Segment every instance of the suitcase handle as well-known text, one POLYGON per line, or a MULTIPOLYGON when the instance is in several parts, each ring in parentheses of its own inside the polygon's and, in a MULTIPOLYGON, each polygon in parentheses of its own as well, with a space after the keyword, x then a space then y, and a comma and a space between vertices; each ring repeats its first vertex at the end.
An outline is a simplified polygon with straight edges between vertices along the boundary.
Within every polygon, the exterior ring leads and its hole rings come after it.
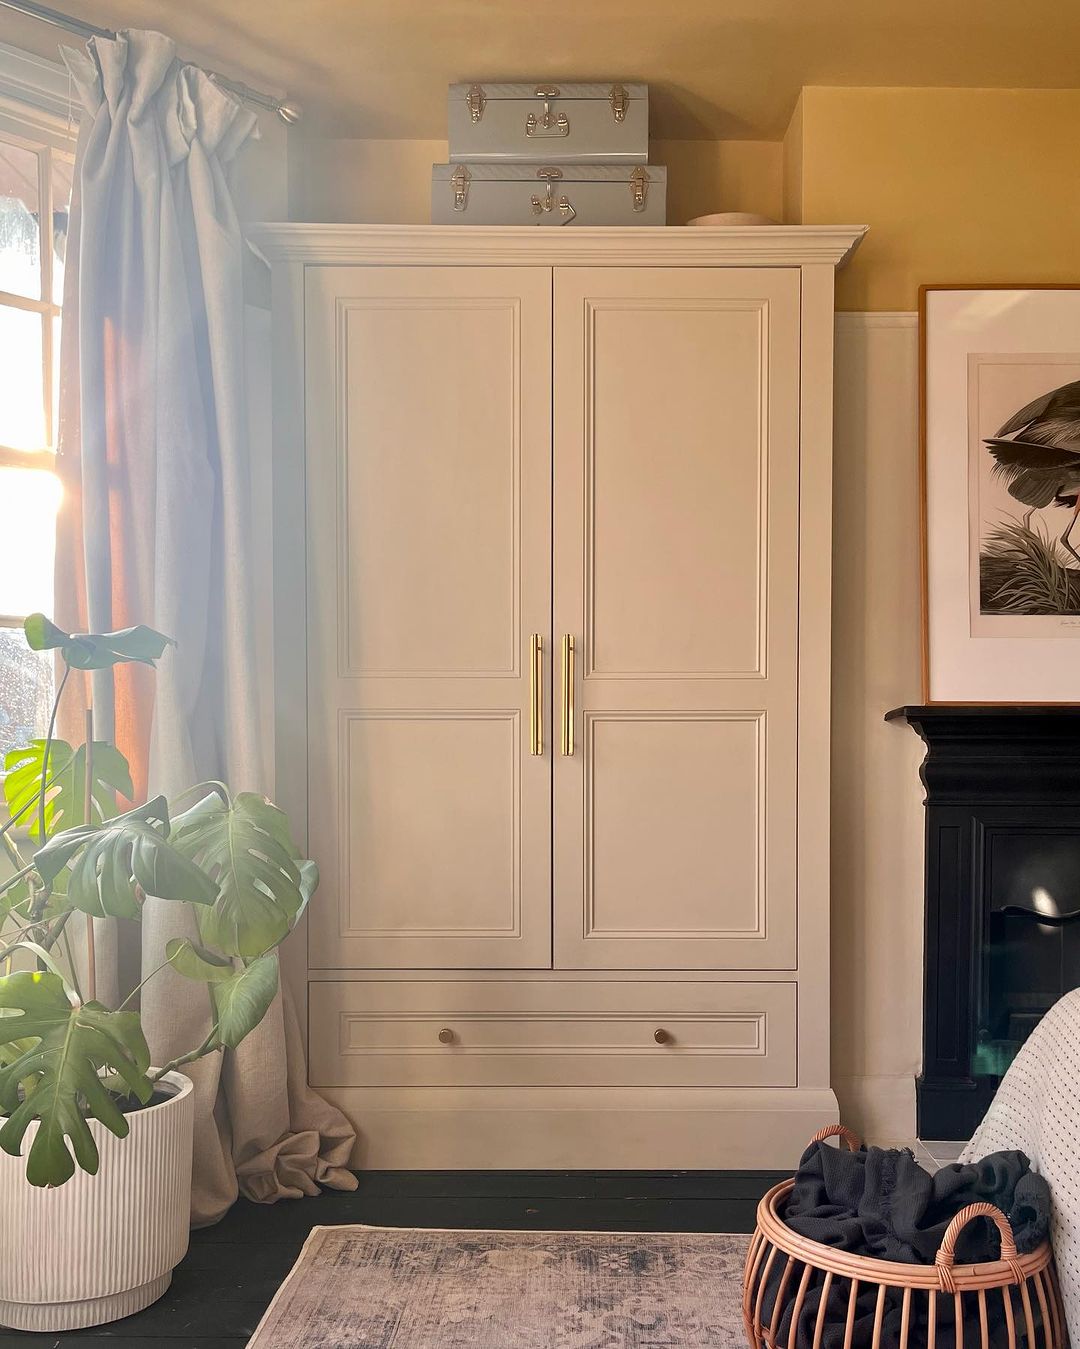
POLYGON ((533 214, 539 216, 544 213, 548 213, 557 209, 562 217, 560 224, 568 224, 575 218, 577 214, 568 197, 564 194, 556 198, 555 188, 553 182, 549 181, 547 185, 545 197, 534 194, 531 198, 531 205, 533 214))
POLYGON ((570 133, 570 124, 567 115, 561 112, 557 114, 552 110, 550 102, 545 101, 543 111, 539 116, 530 112, 526 118, 525 133, 526 138, 566 138, 570 133))

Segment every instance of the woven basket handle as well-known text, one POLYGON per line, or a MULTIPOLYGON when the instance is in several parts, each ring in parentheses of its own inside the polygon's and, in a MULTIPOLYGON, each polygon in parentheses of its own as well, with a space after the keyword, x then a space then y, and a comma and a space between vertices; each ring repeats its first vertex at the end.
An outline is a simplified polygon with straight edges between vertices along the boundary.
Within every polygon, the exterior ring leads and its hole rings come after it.
POLYGON ((836 1136, 846 1143, 850 1151, 857 1152, 862 1147, 862 1142, 856 1134, 841 1124, 833 1124, 822 1128, 813 1135, 811 1142, 818 1142, 836 1136))
POLYGON ((935 1257, 935 1262, 942 1291, 946 1293, 956 1293, 953 1272, 955 1257, 955 1245, 963 1228, 974 1219, 980 1217, 990 1218, 998 1229, 1000 1240, 1000 1259, 1010 1266, 1011 1281, 1019 1285, 1025 1277, 1019 1262, 1017 1249, 1013 1232, 1006 1216, 999 1208, 987 1202, 979 1201, 966 1206, 956 1214, 947 1227, 935 1257))

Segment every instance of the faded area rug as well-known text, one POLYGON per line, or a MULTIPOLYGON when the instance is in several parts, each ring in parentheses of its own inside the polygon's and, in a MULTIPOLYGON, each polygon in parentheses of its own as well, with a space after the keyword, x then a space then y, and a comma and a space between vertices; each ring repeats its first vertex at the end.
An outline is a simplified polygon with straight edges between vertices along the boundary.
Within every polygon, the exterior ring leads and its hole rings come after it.
POLYGON ((744 1344, 741 1316, 742 1268, 750 1237, 729 1234, 432 1230, 339 1226, 314 1228, 297 1262, 250 1341, 249 1349, 584 1349, 736 1349, 744 1344))

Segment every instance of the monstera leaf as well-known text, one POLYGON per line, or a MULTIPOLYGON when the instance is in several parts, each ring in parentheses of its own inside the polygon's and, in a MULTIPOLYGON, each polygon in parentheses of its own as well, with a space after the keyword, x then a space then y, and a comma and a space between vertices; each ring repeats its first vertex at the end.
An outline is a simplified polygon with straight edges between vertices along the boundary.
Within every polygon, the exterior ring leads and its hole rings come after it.
POLYGON ((217 954, 188 939, 172 938, 166 942, 166 959, 184 977, 198 982, 213 983, 229 980, 234 974, 233 960, 217 954))
POLYGON ((216 795, 208 796, 173 821, 172 844, 216 880, 220 892, 212 906, 198 914, 201 939, 229 955, 252 958, 262 955, 282 940, 306 901, 305 891, 313 879, 309 871, 301 875, 298 854, 290 834, 286 816, 262 796, 243 792, 230 802, 216 795))
MULTIPOLYGON (((86 748, 81 745, 76 751, 62 739, 51 742, 47 775, 50 785, 45 806, 45 835, 52 835, 56 830, 86 824, 85 780, 86 748)), ((36 842, 43 839, 38 801, 47 741, 36 738, 25 748, 11 750, 5 755, 3 788, 9 814, 20 817, 20 823, 36 842)), ((127 760, 112 744, 95 741, 92 762, 94 780, 91 792, 94 818, 99 823, 117 814, 113 792, 130 799, 134 792, 127 760)))
POLYGON ((171 639, 144 625, 102 634, 70 634, 63 631, 39 612, 24 620, 24 632, 30 649, 41 651, 59 648, 62 657, 71 668, 86 670, 103 669, 120 663, 137 662, 152 665, 161 657, 167 645, 174 644, 171 639))
POLYGON ((9 1117, 0 1129, 0 1149, 18 1157, 26 1130, 33 1120, 40 1122, 27 1157, 26 1179, 34 1186, 57 1186, 72 1177, 76 1163, 92 1175, 98 1169, 98 1151, 85 1117, 86 1112, 120 1138, 127 1136, 128 1122, 101 1080, 100 1071, 106 1068, 142 1102, 149 1101, 153 1088, 147 1077, 149 1054, 136 1012, 112 1012, 98 1003, 72 1004, 62 979, 56 974, 23 971, 0 978, 0 1043, 7 1048, 21 1041, 22 1052, 0 1068, 0 1111, 9 1117))
POLYGON ((255 960, 226 980, 211 983, 210 990, 217 1022, 217 1039, 226 1047, 235 1048, 261 1021, 270 1006, 278 987, 278 964, 276 952, 272 952, 255 960))
POLYGON ((235 962, 186 939, 173 938, 166 945, 166 956, 176 970, 187 978, 209 984, 216 1022, 216 1044, 234 1048, 259 1024, 269 1007, 278 988, 278 964, 276 952, 271 952, 236 968, 235 962))
POLYGON ((66 906, 92 915, 139 918, 140 908, 138 889, 157 898, 208 905, 214 902, 219 889, 212 879, 169 841, 169 819, 166 799, 161 796, 102 825, 69 829, 54 836, 34 854, 34 863, 44 883, 49 885, 69 863, 66 906))

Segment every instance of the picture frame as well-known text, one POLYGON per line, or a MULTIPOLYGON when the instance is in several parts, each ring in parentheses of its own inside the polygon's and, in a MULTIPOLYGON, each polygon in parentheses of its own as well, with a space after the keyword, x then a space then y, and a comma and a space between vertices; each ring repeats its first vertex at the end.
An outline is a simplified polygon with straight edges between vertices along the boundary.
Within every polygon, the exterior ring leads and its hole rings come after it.
POLYGON ((922 576, 922 663, 924 703, 962 705, 1068 705, 1080 702, 1080 284, 925 284, 919 290, 919 451, 922 576))

